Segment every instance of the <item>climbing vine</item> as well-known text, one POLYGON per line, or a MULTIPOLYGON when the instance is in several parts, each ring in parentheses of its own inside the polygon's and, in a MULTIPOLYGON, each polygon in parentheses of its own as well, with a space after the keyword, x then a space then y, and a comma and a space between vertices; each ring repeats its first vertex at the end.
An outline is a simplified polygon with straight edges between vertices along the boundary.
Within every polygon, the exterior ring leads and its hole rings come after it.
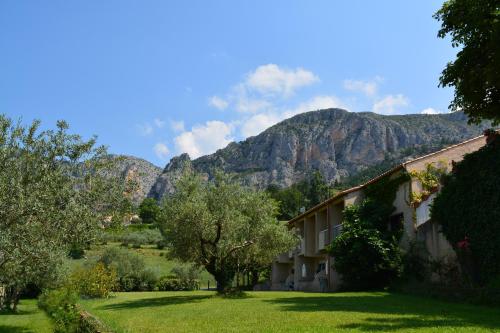
POLYGON ((421 202, 426 200, 432 194, 438 191, 443 177, 447 172, 447 167, 445 161, 439 161, 441 162, 427 164, 425 169, 421 171, 413 171, 409 172, 409 176, 414 179, 417 179, 420 183, 423 189, 419 192, 415 192, 413 190, 410 194, 410 202, 412 206, 417 207, 421 202))

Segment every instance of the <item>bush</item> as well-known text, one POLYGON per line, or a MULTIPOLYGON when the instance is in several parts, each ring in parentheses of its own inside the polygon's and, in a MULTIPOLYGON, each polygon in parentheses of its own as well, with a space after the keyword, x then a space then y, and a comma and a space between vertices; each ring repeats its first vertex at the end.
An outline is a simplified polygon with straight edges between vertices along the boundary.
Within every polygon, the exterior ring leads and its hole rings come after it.
POLYGON ((70 258, 75 259, 80 259, 84 257, 85 251, 84 247, 80 244, 73 244, 70 249, 68 254, 70 258))
POLYGON ((98 319, 85 311, 81 311, 78 325, 78 329, 77 333, 112 333, 112 331, 98 319))
POLYGON ((199 289, 199 283, 200 269, 194 265, 178 265, 171 270, 173 275, 164 276, 159 279, 157 286, 159 291, 182 291, 195 290, 199 289))
POLYGON ((490 143, 474 153, 466 155, 462 161, 454 165, 454 169, 452 173, 444 177, 442 191, 438 193, 431 208, 431 218, 442 226, 442 232, 457 252, 458 257, 464 277, 475 286, 485 286, 493 279, 500 275, 500 208, 500 135, 489 132, 488 139, 490 143))
POLYGON ((159 291, 188 291, 195 290, 199 289, 199 284, 198 280, 182 280, 172 275, 162 277, 158 280, 157 287, 159 291))
POLYGON ((38 303, 39 308, 46 312, 54 323, 54 333, 80 333, 111 332, 108 328, 97 319, 84 311, 80 310, 77 304, 78 298, 78 293, 71 286, 66 286, 59 289, 49 290, 44 291, 39 298, 38 303))
POLYGON ((171 271, 174 276, 179 279, 185 281, 190 281, 199 280, 200 276, 200 270, 197 266, 193 265, 178 265, 174 267, 173 267, 171 271))
POLYGON ((402 258, 398 243, 401 232, 397 229, 392 231, 388 231, 388 219, 393 209, 392 206, 366 199, 359 205, 347 206, 344 211, 343 232, 328 246, 328 250, 334 258, 334 266, 337 271, 342 274, 345 288, 357 290, 379 288, 384 287, 401 274, 402 270, 402 258))
POLYGON ((415 241, 411 241, 407 250, 403 255, 402 259, 403 263, 403 268, 402 279, 408 281, 415 280, 421 282, 425 281, 430 279, 431 267, 431 263, 429 260, 429 253, 424 243, 415 241))
POLYGON ((91 298, 108 298, 111 294, 111 292, 117 289, 117 274, 114 267, 110 267, 106 268, 104 264, 99 262, 89 268, 77 270, 71 276, 71 282, 81 296, 91 298))
POLYGON ((118 290, 123 291, 141 291, 154 290, 158 279, 158 275, 155 270, 146 268, 144 260, 138 255, 124 249, 116 248, 107 248, 98 260, 98 262, 102 263, 106 268, 110 268, 116 271, 118 282, 118 290))
POLYGON ((121 242, 123 246, 131 246, 134 248, 139 248, 143 245, 150 244, 157 244, 163 241, 163 238, 160 232, 156 229, 148 229, 146 230, 127 233, 121 237, 121 242))
POLYGON ((78 294, 74 289, 67 287, 54 290, 45 290, 38 299, 38 306, 47 313, 54 323, 54 333, 68 333, 77 331, 79 316, 79 312, 76 304, 78 300, 78 294))

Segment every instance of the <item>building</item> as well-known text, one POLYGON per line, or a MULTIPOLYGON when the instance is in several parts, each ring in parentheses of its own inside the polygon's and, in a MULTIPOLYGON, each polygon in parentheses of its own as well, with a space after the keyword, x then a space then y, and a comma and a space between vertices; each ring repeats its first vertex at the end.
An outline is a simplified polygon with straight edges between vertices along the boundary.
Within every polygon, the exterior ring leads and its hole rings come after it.
MULTIPOLYGON (((483 135, 401 164, 364 184, 341 192, 296 217, 288 222, 290 229, 294 227, 300 238, 300 243, 298 247, 280 255, 272 264, 271 289, 276 290, 325 291, 336 291, 342 283, 342 277, 332 268, 334 258, 329 256, 325 251, 325 247, 342 232, 343 207, 362 202, 364 195, 364 190, 368 184, 372 184, 386 177, 394 177, 404 172, 410 173, 425 170, 428 165, 438 165, 451 171, 453 163, 462 160, 464 155, 478 150, 487 143, 483 135)), ((439 231, 439 226, 430 220, 430 205, 435 197, 436 193, 423 197, 419 205, 412 204, 410 200, 412 194, 422 193, 422 184, 414 177, 400 185, 393 203, 396 209, 388 224, 392 221, 403 222, 404 233, 400 243, 401 248, 407 248, 411 241, 418 240, 424 243, 432 259, 447 260, 454 259, 455 254, 451 246, 439 231)))

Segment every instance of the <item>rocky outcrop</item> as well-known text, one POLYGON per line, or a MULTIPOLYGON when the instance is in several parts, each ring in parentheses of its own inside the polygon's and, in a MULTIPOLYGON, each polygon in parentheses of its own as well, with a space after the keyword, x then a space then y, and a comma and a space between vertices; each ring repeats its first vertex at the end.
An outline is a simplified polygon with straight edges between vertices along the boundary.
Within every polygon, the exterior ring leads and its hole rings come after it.
POLYGON ((155 183, 157 182, 158 178, 162 173, 162 169, 155 165, 143 159, 131 156, 123 155, 113 155, 110 157, 114 159, 113 173, 111 176, 117 177, 125 182, 129 182, 133 183, 134 191, 131 197, 132 202, 137 205, 146 197, 155 183))
POLYGON ((288 186, 302 179, 307 174, 313 171, 320 171, 328 181, 344 178, 388 158, 411 158, 418 147, 433 146, 437 148, 459 142, 481 134, 483 127, 467 125, 467 117, 461 113, 433 115, 406 115, 384 116, 368 112, 360 113, 353 113, 340 109, 328 109, 300 114, 275 125, 258 135, 237 143, 234 142, 212 154, 191 161, 186 154, 173 158, 165 168, 152 187, 148 195, 158 199, 174 190, 173 183, 181 176, 183 168, 188 167, 211 177, 217 169, 237 174, 244 184, 258 188, 264 188, 273 183, 282 186, 288 186))

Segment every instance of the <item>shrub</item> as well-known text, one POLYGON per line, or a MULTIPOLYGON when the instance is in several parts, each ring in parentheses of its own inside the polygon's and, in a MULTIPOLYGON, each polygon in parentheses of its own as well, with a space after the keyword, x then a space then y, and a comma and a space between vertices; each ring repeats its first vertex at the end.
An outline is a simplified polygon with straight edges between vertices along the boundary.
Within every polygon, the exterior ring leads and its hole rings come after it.
POLYGON ((397 244, 384 241, 381 236, 379 231, 374 229, 365 229, 353 224, 349 225, 345 224, 342 234, 330 245, 330 253, 335 257, 334 262, 334 266, 337 271, 342 274, 345 286, 350 289, 367 289, 378 288, 386 286, 396 277, 400 275, 401 271, 401 255, 397 244))
POLYGON ((189 291, 199 289, 199 284, 198 280, 182 280, 172 275, 162 277, 158 280, 157 287, 159 291, 189 291))
POLYGON ((366 199, 359 205, 347 206, 344 211, 343 232, 328 246, 328 250, 334 258, 334 268, 343 275, 344 287, 357 290, 378 288, 387 286, 392 280, 400 275, 402 271, 402 257, 398 243, 401 233, 400 229, 389 230, 388 225, 389 217, 393 210, 392 205, 388 205, 383 202, 376 202, 371 199, 366 199))
POLYGON ((454 169, 452 173, 444 177, 442 190, 435 199, 431 208, 431 218, 442 226, 442 232, 455 249, 463 272, 467 280, 478 286, 487 285, 489 281, 500 275, 500 209, 500 135, 490 131, 488 138, 489 144, 474 153, 466 155, 462 161, 454 165, 454 169))
POLYGON ((200 276, 200 270, 197 266, 193 265, 178 265, 174 267, 173 267, 171 271, 174 276, 179 279, 185 281, 191 281, 198 280, 200 276))
POLYGON ((81 311, 80 314, 77 333, 112 333, 112 331, 98 319, 85 311, 81 311))
POLYGON ((80 259, 84 257, 85 251, 84 247, 80 244, 72 244, 68 254, 70 258, 75 259, 80 259))
POLYGON ((422 282, 426 280, 429 280, 431 271, 431 263, 428 258, 429 258, 429 253, 424 243, 416 241, 411 241, 407 250, 403 255, 402 259, 403 265, 403 272, 402 276, 403 280, 410 281, 415 280, 419 282, 422 282))
MULTIPOLYGON (((158 241, 156 244, 157 249, 161 250, 165 248, 167 246, 167 242, 166 241, 162 239, 163 240, 158 241)), ((160 255, 163 255, 163 253, 160 253, 160 255)))
POLYGON ((69 286, 66 286, 59 289, 47 290, 44 291, 39 298, 38 303, 39 308, 46 312, 54 323, 54 333, 80 333, 111 332, 108 328, 97 319, 79 308, 77 304, 78 298, 78 294, 74 288, 69 286))
POLYGON ((119 248, 107 248, 98 260, 98 262, 102 263, 105 267, 113 269, 116 271, 118 282, 118 290, 123 291, 137 291, 154 290, 158 278, 155 270, 146 268, 144 260, 138 254, 119 248))
POLYGON ((89 268, 77 270, 71 275, 71 283, 76 287, 79 294, 84 297, 93 298, 108 298, 112 291, 116 290, 117 286, 117 274, 114 267, 106 267, 103 263, 99 262, 89 268))
POLYGON ((76 304, 78 300, 78 294, 74 289, 68 287, 52 290, 45 290, 38 299, 38 306, 47 313, 54 323, 54 333, 65 333, 76 332, 77 330, 79 315, 78 309, 76 304))
POLYGON ((150 244, 157 244, 163 241, 163 238, 159 230, 155 229, 148 229, 140 231, 132 232, 124 234, 121 238, 121 242, 123 246, 131 246, 134 248, 139 248, 143 245, 150 244))

